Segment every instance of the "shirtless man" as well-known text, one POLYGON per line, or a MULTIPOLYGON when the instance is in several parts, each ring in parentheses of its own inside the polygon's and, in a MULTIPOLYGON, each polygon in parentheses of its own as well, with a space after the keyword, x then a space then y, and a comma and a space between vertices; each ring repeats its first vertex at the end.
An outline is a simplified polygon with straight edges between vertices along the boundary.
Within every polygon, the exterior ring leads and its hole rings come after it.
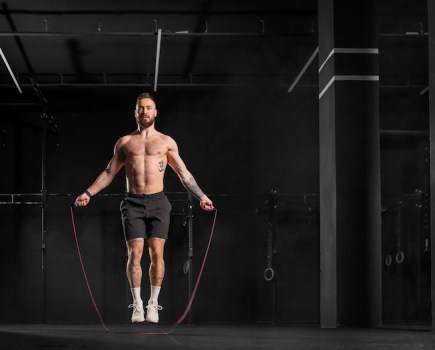
POLYGON ((164 247, 168 234, 171 205, 163 191, 163 181, 166 168, 168 163, 179 177, 184 186, 199 200, 202 209, 209 211, 214 209, 212 201, 204 194, 187 168, 179 154, 177 144, 172 138, 157 131, 154 124, 157 113, 155 101, 147 92, 138 96, 136 103, 135 117, 138 129, 130 134, 122 137, 116 143, 113 156, 106 168, 86 191, 75 199, 75 206, 85 206, 90 202, 90 198, 108 186, 123 166, 125 166, 127 189, 127 193, 120 206, 124 233, 127 247, 128 257, 126 271, 134 302, 128 307, 133 308, 131 322, 148 322, 157 323, 159 319, 158 312, 162 308, 158 303, 158 297, 164 276, 165 271, 164 258, 164 247), (146 239, 148 245, 150 258, 149 277, 151 289, 151 295, 146 307, 147 313, 145 319, 143 303, 140 292, 142 276, 141 260, 146 239))

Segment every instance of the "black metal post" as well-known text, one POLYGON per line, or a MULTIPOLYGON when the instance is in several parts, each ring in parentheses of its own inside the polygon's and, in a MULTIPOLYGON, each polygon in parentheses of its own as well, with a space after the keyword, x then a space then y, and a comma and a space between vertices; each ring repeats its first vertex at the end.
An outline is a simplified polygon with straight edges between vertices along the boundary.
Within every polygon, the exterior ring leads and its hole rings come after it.
POLYGON ((270 245, 270 249, 268 253, 270 261, 270 266, 272 273, 271 279, 272 285, 272 318, 274 324, 277 320, 276 309, 277 302, 276 301, 276 277, 275 260, 274 258, 277 253, 276 246, 276 220, 277 198, 277 190, 272 190, 270 195, 269 206, 269 224, 271 232, 270 232, 268 245, 270 245))
POLYGON ((42 137, 41 160, 41 196, 42 194, 41 203, 41 249, 42 257, 41 255, 42 283, 42 289, 43 323, 46 324, 47 322, 47 275, 46 252, 46 244, 47 222, 47 199, 46 176, 46 166, 47 136, 47 117, 44 111, 42 115, 42 137))
POLYGON ((430 247, 428 247, 431 261, 431 270, 430 274, 431 284, 431 295, 432 313, 431 317, 432 321, 432 332, 435 332, 435 249, 435 141, 435 62, 435 1, 428 1, 428 29, 429 35, 428 39, 429 55, 429 120, 430 142, 430 247))
MULTIPOLYGON (((188 300, 190 300, 193 290, 194 277, 193 276, 193 207, 192 196, 190 192, 188 192, 188 201, 187 205, 188 211, 187 221, 188 229, 188 300)), ((188 323, 191 324, 193 316, 192 313, 192 308, 188 315, 188 323)))

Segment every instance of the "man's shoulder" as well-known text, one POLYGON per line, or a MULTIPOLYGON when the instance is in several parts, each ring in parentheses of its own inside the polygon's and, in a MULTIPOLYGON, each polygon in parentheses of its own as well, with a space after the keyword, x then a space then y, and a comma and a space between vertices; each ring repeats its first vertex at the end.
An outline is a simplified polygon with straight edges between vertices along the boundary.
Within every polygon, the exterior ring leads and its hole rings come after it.
POLYGON ((170 136, 161 132, 158 132, 158 136, 164 140, 173 140, 170 136))
POLYGON ((128 134, 124 135, 119 138, 119 141, 127 141, 136 136, 139 135, 139 132, 136 130, 128 134))
POLYGON ((153 138, 157 138, 162 142, 170 142, 174 140, 168 135, 156 130, 155 135, 154 133, 153 138))
POLYGON ((134 137, 136 132, 132 132, 132 133, 125 135, 122 136, 117 140, 116 145, 117 146, 119 147, 123 145, 133 138, 134 137))

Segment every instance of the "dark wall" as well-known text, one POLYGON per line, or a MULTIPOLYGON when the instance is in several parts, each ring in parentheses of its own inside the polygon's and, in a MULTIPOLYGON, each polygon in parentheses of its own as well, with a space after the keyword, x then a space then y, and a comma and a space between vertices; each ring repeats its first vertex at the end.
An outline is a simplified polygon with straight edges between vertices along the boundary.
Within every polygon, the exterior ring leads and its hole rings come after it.
MULTIPOLYGON (((314 89, 296 89, 290 94, 253 88, 213 89, 193 89, 163 90, 156 94, 159 110, 157 129, 172 136, 178 143, 181 155, 203 189, 210 194, 219 210, 215 236, 207 265, 192 312, 194 322, 269 322, 318 323, 318 304, 318 210, 316 196, 303 196, 318 193, 318 124, 317 97, 314 89), (274 283, 264 281, 263 275, 267 260, 267 233, 269 218, 266 202, 272 189, 278 190, 277 228, 275 267, 277 275, 274 283)), ((5 304, 0 315, 0 322, 42 322, 45 313, 48 323, 94 323, 98 321, 90 303, 76 255, 68 206, 74 197, 49 196, 48 207, 46 289, 47 306, 43 308, 44 285, 41 267, 41 209, 39 205, 0 205, 0 214, 2 239, 1 256, 0 294, 5 300, 20 299, 20 304, 5 304)), ((47 186, 49 194, 79 193, 94 180, 110 159, 114 144, 119 137, 135 129, 132 109, 139 89, 114 89, 91 92, 68 89, 44 90, 61 132, 60 136, 49 135, 47 142, 47 186)), ((89 207, 75 210, 77 227, 83 255, 95 296, 108 322, 129 322, 130 294, 125 276, 126 255, 119 215, 120 196, 108 197, 97 196, 89 207)), ((410 200, 403 220, 402 241, 408 250, 405 263, 383 268, 384 320, 398 322, 428 319, 425 310, 427 302, 427 256, 424 252, 424 235, 415 206, 423 203, 410 200)), ((0 193, 39 193, 41 186, 41 112, 34 108, 24 113, 18 108, 0 115, 0 158, 5 167, 1 174, 0 193)), ((425 188, 425 135, 401 135, 381 134, 383 208, 387 209, 402 198, 402 194, 425 188)), ((173 195, 174 214, 165 258, 168 268, 160 299, 163 306, 162 322, 173 322, 184 310, 188 295, 188 278, 182 269, 187 256, 187 237, 184 195, 173 195)), ((426 100, 399 98, 383 92, 381 96, 381 130, 427 129, 426 100), (386 109, 392 98, 398 102, 397 110, 386 109)), ((201 212, 196 205, 194 225, 194 270, 197 275, 210 229, 211 215, 201 212)), ((383 214, 383 257, 397 249, 397 213, 394 208, 383 214)), ((176 175, 168 169, 165 185, 168 192, 185 191, 176 175)), ((125 182, 122 173, 104 193, 123 193, 125 182)), ((4 100, 19 101, 22 97, 3 94, 4 100)), ((25 90, 23 99, 33 99, 33 91, 25 90)), ((144 299, 148 296, 148 281, 143 280, 144 299)), ((144 270, 149 262, 145 257, 144 270)))
MULTIPOLYGON (((428 94, 421 95, 417 89, 407 91, 390 89, 384 89, 381 93, 380 103, 381 117, 381 168, 382 190, 382 226, 383 320, 385 324, 431 324, 430 275, 430 221, 429 154, 428 113, 428 94)), ((382 49, 388 50, 388 46, 382 49)))
MULTIPOLYGON (((281 91, 253 88, 163 90, 156 94, 159 112, 156 124, 158 130, 171 136, 177 141, 181 156, 205 192, 209 193, 219 211, 214 241, 192 312, 194 322, 273 322, 318 323, 318 227, 316 196, 306 197, 318 193, 318 129, 316 95, 315 89, 297 89, 291 94, 281 91), (267 260, 267 225, 271 218, 263 205, 272 189, 279 192, 275 265, 277 276, 274 282, 265 282, 263 275, 267 260)), ((40 206, 0 206, 2 234, 7 243, 2 249, 2 271, 1 296, 10 299, 19 292, 22 310, 32 309, 32 316, 28 317, 17 311, 16 305, 5 305, 0 322, 41 322, 45 316, 48 323, 98 323, 88 296, 75 249, 69 206, 74 197, 65 195, 81 193, 105 167, 111 156, 116 139, 136 129, 133 114, 135 99, 141 90, 99 90, 91 92, 66 89, 49 90, 45 93, 60 130, 60 136, 49 135, 47 142, 47 188, 49 193, 47 226, 46 309, 42 309, 44 284, 41 271, 40 206)), ((129 322, 130 293, 125 276, 126 254, 119 214, 120 196, 96 196, 88 207, 75 209, 76 223, 84 261, 95 297, 107 322, 129 322)), ((3 174, 1 193, 39 193, 41 186, 41 133, 38 111, 25 114, 17 112, 1 120, 1 129, 5 131, 5 145, 0 149, 2 162, 10 165, 3 174)), ((182 270, 187 257, 186 195, 174 193, 185 191, 176 175, 168 168, 165 186, 174 207, 169 240, 165 255, 167 271, 160 299, 164 309, 161 315, 162 322, 172 323, 182 314, 188 298, 188 277, 182 270)), ((211 228, 212 215, 202 212, 195 201, 193 274, 197 275, 211 228)), ((122 194, 126 189, 123 171, 102 194, 122 194)), ((143 299, 149 298, 148 280, 143 278, 143 299)), ((144 271, 148 270, 148 257, 143 260, 144 271)))

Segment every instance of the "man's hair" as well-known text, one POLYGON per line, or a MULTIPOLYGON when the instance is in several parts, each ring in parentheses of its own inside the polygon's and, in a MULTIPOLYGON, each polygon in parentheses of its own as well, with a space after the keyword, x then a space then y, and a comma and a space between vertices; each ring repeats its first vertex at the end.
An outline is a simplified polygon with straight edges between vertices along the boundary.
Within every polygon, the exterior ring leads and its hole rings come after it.
POLYGON ((155 100, 149 93, 145 92, 146 93, 142 93, 137 97, 136 102, 136 106, 138 105, 140 100, 147 98, 152 100, 156 106, 156 102, 155 100))

